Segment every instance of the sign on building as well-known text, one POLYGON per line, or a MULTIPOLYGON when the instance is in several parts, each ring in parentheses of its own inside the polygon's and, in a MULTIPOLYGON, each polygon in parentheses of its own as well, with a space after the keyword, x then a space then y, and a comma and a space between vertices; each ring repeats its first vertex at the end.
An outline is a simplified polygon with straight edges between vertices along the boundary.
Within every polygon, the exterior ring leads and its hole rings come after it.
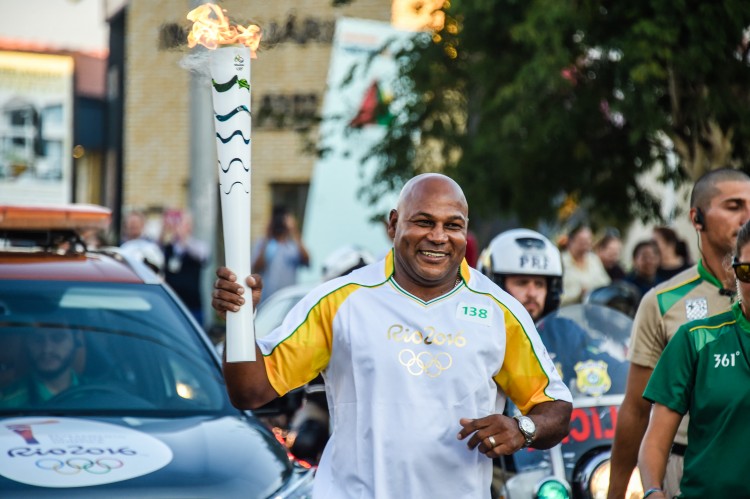
POLYGON ((363 19, 342 18, 337 21, 327 82, 327 90, 323 104, 319 149, 325 152, 314 165, 307 201, 303 238, 311 257, 311 267, 300 276, 301 281, 318 280, 321 274, 320 263, 336 249, 348 244, 357 244, 377 257, 382 257, 391 245, 386 230, 385 219, 373 221, 375 215, 388 213, 395 205, 398 192, 384 197, 375 205, 370 205, 360 190, 370 182, 377 167, 377 158, 367 156, 373 146, 383 139, 386 125, 393 117, 393 86, 398 70, 394 56, 415 34, 395 29, 388 23, 363 19))
POLYGON ((73 57, 65 56, 0 51, 0 201, 7 203, 63 203, 71 200, 74 69, 73 57))

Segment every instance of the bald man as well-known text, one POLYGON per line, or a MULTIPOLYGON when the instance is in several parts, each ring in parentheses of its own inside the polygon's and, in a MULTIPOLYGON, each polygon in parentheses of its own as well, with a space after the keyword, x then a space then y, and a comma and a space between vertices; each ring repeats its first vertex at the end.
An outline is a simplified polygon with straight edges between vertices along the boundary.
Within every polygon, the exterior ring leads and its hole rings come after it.
MULTIPOLYGON (((493 458, 527 447, 551 448, 566 435, 572 406, 570 393, 561 381, 525 308, 482 274, 469 267, 465 260, 469 208, 461 188, 450 178, 437 174, 422 174, 410 180, 403 188, 396 208, 389 213, 388 230, 394 246, 385 259, 316 287, 291 310, 280 327, 257 343, 257 361, 223 364, 231 401, 239 408, 256 408, 323 373, 333 430, 321 459, 314 486, 314 498, 380 498, 489 497, 493 458), (514 418, 503 415, 506 398, 510 398, 523 413, 514 418)), ((244 290, 229 269, 220 268, 212 305, 221 313, 240 309, 244 290)), ((256 303, 262 286, 256 275, 246 281, 256 303)))

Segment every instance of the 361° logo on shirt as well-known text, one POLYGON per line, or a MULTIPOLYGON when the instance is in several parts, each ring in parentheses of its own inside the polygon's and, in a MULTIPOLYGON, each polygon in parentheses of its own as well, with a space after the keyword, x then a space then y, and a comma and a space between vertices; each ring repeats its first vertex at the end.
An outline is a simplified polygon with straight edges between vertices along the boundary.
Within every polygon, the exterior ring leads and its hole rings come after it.
POLYGON ((714 354, 714 368, 725 367, 734 367, 736 363, 736 359, 740 356, 740 352, 736 351, 735 353, 727 354, 714 354))

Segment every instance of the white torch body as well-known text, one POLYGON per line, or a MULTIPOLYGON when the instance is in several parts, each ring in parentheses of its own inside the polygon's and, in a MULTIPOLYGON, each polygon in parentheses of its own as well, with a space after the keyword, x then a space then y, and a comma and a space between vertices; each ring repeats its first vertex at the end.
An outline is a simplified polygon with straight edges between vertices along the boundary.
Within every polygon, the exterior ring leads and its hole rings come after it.
MULTIPOLYGON (((240 283, 246 287, 245 280, 251 271, 251 249, 250 242, 251 220, 251 112, 250 67, 251 53, 249 48, 239 45, 221 46, 210 53, 210 69, 212 80, 212 97, 217 149, 219 183, 225 256, 225 265, 236 274, 240 283)), ((249 288, 245 296, 246 302, 238 312, 227 312, 225 349, 227 362, 254 361, 256 357, 252 299, 249 288)))

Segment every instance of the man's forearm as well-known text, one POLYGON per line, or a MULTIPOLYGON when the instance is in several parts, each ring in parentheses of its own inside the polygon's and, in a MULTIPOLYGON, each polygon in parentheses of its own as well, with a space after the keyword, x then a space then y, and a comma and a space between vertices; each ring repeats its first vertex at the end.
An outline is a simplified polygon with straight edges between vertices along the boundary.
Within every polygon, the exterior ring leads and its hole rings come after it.
POLYGON ((536 434, 532 446, 538 449, 545 449, 553 447, 563 439, 569 432, 569 426, 572 409, 572 403, 560 400, 547 402, 539 404, 530 410, 528 414, 534 421, 536 428, 536 434))
POLYGON ((623 499, 633 471, 637 463, 639 449, 648 424, 650 404, 646 403, 646 411, 641 407, 635 407, 633 402, 626 399, 618 412, 618 417, 610 464, 610 481, 608 499, 623 499))
POLYGON ((655 490, 664 495, 662 488, 668 459, 673 440, 682 419, 682 414, 676 412, 663 405, 656 403, 642 443, 639 450, 638 465, 641 475, 642 484, 646 490, 655 490))
POLYGON ((633 363, 630 364, 624 400, 619 410, 612 450, 609 493, 608 499, 622 499, 637 461, 639 448, 647 427, 652 404, 641 397, 653 370, 652 368, 633 363))
POLYGON ((279 396, 271 385, 266 371, 262 353, 256 344, 256 360, 248 362, 226 362, 226 347, 224 354, 223 370, 226 382, 227 390, 233 405, 240 409, 255 409, 262 406, 279 396))

